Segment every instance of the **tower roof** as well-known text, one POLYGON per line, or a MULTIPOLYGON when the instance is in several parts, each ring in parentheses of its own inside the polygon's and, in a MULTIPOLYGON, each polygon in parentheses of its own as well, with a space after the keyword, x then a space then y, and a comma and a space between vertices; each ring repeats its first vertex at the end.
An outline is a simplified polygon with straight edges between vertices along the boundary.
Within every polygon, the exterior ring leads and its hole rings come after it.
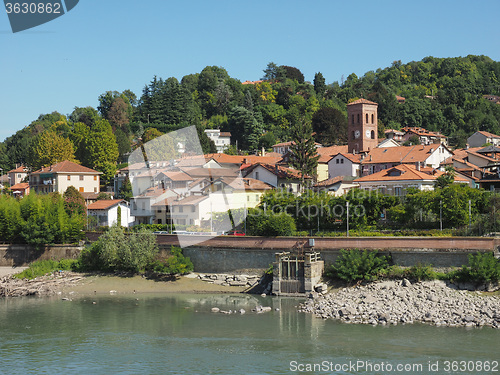
POLYGON ((374 105, 378 106, 378 103, 373 102, 363 98, 359 99, 347 104, 348 106, 350 105, 361 104, 365 104, 374 105))

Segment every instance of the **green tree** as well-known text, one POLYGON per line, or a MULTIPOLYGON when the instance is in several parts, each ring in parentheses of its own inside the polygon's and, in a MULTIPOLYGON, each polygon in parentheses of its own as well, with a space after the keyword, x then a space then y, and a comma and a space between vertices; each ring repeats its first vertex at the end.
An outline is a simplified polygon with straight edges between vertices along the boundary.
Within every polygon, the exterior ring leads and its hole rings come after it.
POLYGON ((127 201, 128 202, 130 202, 130 200, 133 196, 133 192, 131 183, 128 177, 126 177, 126 178, 119 190, 117 197, 119 199, 123 199, 127 201))
POLYGON ((323 73, 319 72, 315 74, 315 75, 313 83, 314 85, 314 89, 317 95, 321 98, 324 96, 326 89, 326 84, 325 79, 322 74, 323 73))
POLYGON ((324 107, 315 112, 312 118, 312 127, 314 132, 316 132, 315 138, 319 143, 326 144, 336 144, 338 145, 345 144, 347 140, 347 119, 344 113, 335 108, 328 107, 324 107))
POLYGON ((86 215, 86 210, 85 201, 83 197, 77 189, 73 186, 69 186, 66 190, 63 195, 65 208, 66 211, 69 216, 76 214, 84 216, 86 215))
POLYGON ((444 188, 454 183, 456 173, 453 167, 449 166, 448 166, 446 167, 445 168, 445 173, 436 178, 435 183, 435 188, 444 188))
POLYGON ((30 152, 31 156, 29 165, 35 170, 67 160, 74 162, 78 162, 75 158, 73 146, 72 142, 70 140, 59 135, 54 131, 49 130, 42 133, 35 141, 30 152))
POLYGON ((152 127, 147 129, 146 129, 143 135, 143 142, 145 143, 150 141, 154 139, 163 135, 164 134, 157 129, 152 127))
POLYGON ((302 186, 304 186, 304 180, 306 175, 315 176, 319 157, 316 148, 314 140, 312 136, 312 128, 310 123, 302 122, 298 122, 294 127, 292 131, 292 137, 293 143, 290 147, 290 165, 301 172, 302 186))

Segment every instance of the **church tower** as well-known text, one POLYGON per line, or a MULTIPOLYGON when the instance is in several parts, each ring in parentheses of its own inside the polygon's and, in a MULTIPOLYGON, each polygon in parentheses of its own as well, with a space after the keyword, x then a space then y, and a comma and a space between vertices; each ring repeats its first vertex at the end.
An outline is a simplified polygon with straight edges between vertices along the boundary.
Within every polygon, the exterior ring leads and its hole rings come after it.
POLYGON ((378 104, 362 98, 348 104, 347 103, 348 119, 348 153, 354 153, 367 152, 374 148, 378 145, 378 137, 377 110, 378 104))

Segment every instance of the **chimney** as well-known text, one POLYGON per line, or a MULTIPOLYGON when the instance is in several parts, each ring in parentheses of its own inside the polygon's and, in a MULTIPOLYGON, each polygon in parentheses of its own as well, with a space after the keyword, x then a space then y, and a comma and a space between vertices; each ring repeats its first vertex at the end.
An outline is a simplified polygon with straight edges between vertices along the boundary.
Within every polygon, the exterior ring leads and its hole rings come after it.
POLYGON ((266 148, 262 147, 261 152, 261 156, 265 156, 265 149, 266 148))
POLYGON ((419 171, 421 170, 420 162, 418 162, 420 161, 416 162, 416 170, 419 171))

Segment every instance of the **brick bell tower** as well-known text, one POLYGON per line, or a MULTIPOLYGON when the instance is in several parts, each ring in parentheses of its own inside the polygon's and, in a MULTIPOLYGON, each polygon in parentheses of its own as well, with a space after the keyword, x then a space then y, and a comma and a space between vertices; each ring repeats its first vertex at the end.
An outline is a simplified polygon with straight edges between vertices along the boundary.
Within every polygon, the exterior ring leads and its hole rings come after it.
POLYGON ((348 153, 355 153, 366 152, 374 148, 378 145, 378 137, 377 110, 378 104, 362 98, 348 104, 347 103, 348 119, 348 153))

